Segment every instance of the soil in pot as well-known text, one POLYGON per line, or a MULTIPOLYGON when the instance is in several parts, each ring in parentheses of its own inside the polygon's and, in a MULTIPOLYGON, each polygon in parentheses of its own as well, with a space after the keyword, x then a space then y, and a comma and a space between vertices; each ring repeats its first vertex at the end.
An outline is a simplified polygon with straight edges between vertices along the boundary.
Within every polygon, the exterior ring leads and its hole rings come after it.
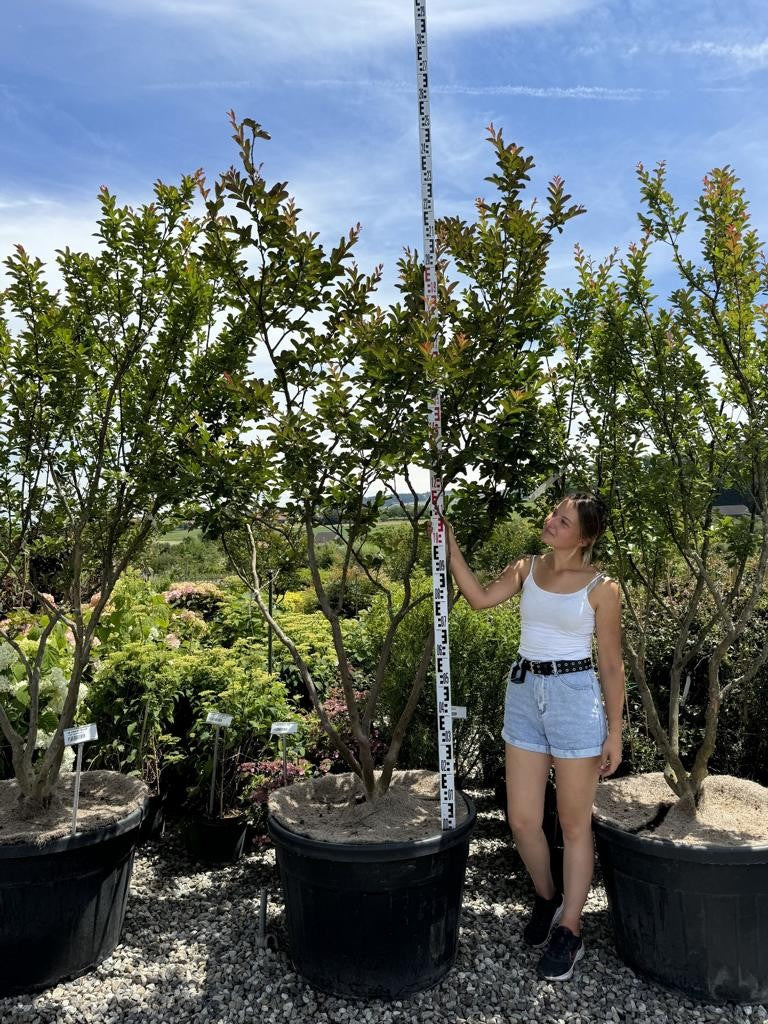
POLYGON ((0 782, 0 996, 43 989, 89 971, 111 953, 120 939, 134 854, 147 796, 145 783, 110 772, 88 772, 82 774, 77 835, 71 836, 72 775, 62 776, 52 808, 21 821, 18 817, 18 787, 11 781, 0 782))
MULTIPOLYGON (((40 845, 71 835, 75 773, 62 773, 51 805, 25 818, 20 818, 20 791, 15 780, 0 781, 0 845, 24 842, 40 845)), ((142 781, 110 771, 88 771, 82 773, 78 805, 77 829, 79 833, 89 832, 118 822, 135 810, 144 810, 148 796, 148 789, 142 781)))
POLYGON ((466 862, 476 812, 470 800, 457 793, 457 827, 452 831, 441 832, 437 775, 426 772, 397 772, 389 793, 373 805, 361 800, 362 790, 354 776, 340 775, 296 784, 271 794, 269 825, 283 882, 290 953, 297 970, 317 989, 356 999, 393 999, 433 986, 443 978, 455 960, 466 862))
POLYGON ((736 846, 744 844, 768 844, 768 789, 753 781, 726 776, 709 776, 704 782, 701 800, 694 816, 687 815, 661 773, 646 773, 607 781, 599 786, 595 802, 595 812, 600 820, 631 832, 691 844, 736 846))
POLYGON ((694 997, 712 1002, 764 1003, 768 998, 768 789, 754 783, 725 776, 712 776, 705 781, 702 800, 695 816, 685 814, 659 772, 608 781, 598 788, 594 819, 594 829, 613 922, 617 951, 628 964, 647 976, 694 997))
MULTIPOLYGON (((295 833, 322 841, 359 843, 379 843, 391 841, 413 841, 432 838, 441 832, 438 776, 433 772, 413 770, 394 773, 391 786, 386 794, 371 803, 366 801, 362 782, 349 772, 301 782, 273 791, 269 798, 269 812, 281 823, 295 833)), ((468 812, 464 801, 457 801, 457 824, 461 823, 468 812)))

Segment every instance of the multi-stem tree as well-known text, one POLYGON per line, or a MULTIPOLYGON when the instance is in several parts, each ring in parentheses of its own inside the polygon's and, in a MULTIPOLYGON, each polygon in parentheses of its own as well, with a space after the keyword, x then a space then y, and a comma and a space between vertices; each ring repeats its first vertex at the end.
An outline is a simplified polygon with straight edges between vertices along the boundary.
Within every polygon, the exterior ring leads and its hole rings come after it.
POLYGON ((755 658, 742 641, 768 578, 768 310, 768 268, 741 186, 728 166, 709 173, 695 211, 702 226, 699 258, 690 258, 685 220, 666 188, 664 165, 652 171, 638 168, 644 206, 640 219, 644 234, 622 259, 614 255, 596 265, 578 251, 579 288, 567 294, 561 334, 583 428, 580 452, 593 454, 595 474, 612 505, 611 536, 614 569, 622 585, 629 623, 625 647, 632 678, 641 695, 649 729, 666 763, 665 777, 676 794, 692 809, 698 804, 714 748, 722 702, 748 684, 768 659, 768 648, 755 658), (697 665, 706 663, 705 692, 690 695, 705 707, 703 737, 689 759, 681 754, 681 704, 697 665), (659 688, 648 676, 647 648, 660 616, 670 629, 668 680, 659 688), (665 246, 679 281, 666 302, 659 301, 649 276, 649 262, 656 246, 665 246), (719 516, 714 503, 724 488, 737 488, 750 513, 742 517, 719 516))
POLYGON ((431 596, 413 584, 429 504, 419 497, 413 470, 429 468, 436 457, 429 431, 429 405, 436 387, 443 392, 443 444, 438 467, 445 487, 456 486, 452 505, 468 543, 489 528, 562 446, 561 428, 547 395, 546 359, 555 352, 551 326, 556 307, 543 282, 552 237, 581 208, 570 206, 559 178, 550 184, 545 213, 523 199, 533 160, 492 130, 497 171, 489 180, 498 190, 492 202, 478 201, 478 219, 470 225, 456 218, 441 222, 439 323, 443 334, 440 356, 432 356, 431 322, 424 318, 422 272, 417 255, 408 251, 399 263, 401 300, 384 311, 373 302, 381 271, 363 274, 351 258, 359 226, 329 251, 299 223, 299 211, 282 183, 267 185, 253 151, 268 135, 251 119, 239 123, 231 116, 241 161, 204 192, 209 216, 208 259, 230 293, 229 331, 242 338, 254 369, 247 377, 232 376, 231 387, 249 408, 252 429, 231 437, 218 462, 220 474, 208 516, 209 527, 222 531, 242 529, 254 519, 302 525, 310 571, 321 609, 330 623, 356 749, 345 743, 324 711, 323 698, 296 646, 265 606, 254 544, 251 565, 241 559, 238 567, 280 640, 290 649, 325 729, 371 799, 387 791, 406 730, 432 666, 433 630, 423 637, 422 651, 377 779, 370 741, 378 700, 397 630, 416 606, 431 596), (352 572, 364 572, 386 599, 390 621, 364 701, 359 705, 340 621, 345 588, 352 572), (365 545, 386 497, 398 501, 411 538, 410 555, 399 573, 398 597, 365 545), (331 595, 319 570, 314 528, 321 522, 332 523, 343 548, 340 587, 331 595), (465 279, 461 289, 446 276, 451 261, 465 279))
POLYGON ((41 613, 32 650, 12 616, 0 622, 0 643, 26 686, 21 728, 12 724, 9 689, 0 692, 0 727, 11 749, 14 771, 24 800, 30 807, 51 802, 64 753, 63 733, 72 723, 99 622, 121 572, 134 560, 162 515, 196 496, 205 478, 205 448, 223 429, 236 399, 222 387, 221 370, 238 365, 237 340, 224 331, 213 337, 217 287, 199 256, 200 225, 191 212, 196 194, 196 179, 187 176, 178 187, 157 183, 154 201, 135 209, 120 206, 106 188, 101 190, 96 255, 64 249, 57 255, 58 291, 48 282, 43 264, 19 246, 5 264, 10 282, 1 297, 7 319, 0 321, 0 371, 2 378, 0 417, 0 496, 4 534, 0 552, 0 585, 6 614, 15 607, 32 605, 41 613), (50 669, 54 646, 71 645, 71 666, 61 713, 41 746, 40 696, 42 679, 50 669), (99 594, 93 608, 86 603, 94 590, 99 594))

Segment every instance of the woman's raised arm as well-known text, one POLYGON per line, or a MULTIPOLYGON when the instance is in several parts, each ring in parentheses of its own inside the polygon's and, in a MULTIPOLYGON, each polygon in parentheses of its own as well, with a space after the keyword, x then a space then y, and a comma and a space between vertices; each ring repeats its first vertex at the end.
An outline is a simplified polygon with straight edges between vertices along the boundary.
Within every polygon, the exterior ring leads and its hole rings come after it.
POLYGON ((480 584, 464 558, 457 543, 450 523, 444 520, 446 527, 450 569, 462 593, 470 605, 475 610, 492 607, 501 603, 518 593, 530 566, 530 557, 524 557, 506 567, 498 579, 487 585, 480 584))

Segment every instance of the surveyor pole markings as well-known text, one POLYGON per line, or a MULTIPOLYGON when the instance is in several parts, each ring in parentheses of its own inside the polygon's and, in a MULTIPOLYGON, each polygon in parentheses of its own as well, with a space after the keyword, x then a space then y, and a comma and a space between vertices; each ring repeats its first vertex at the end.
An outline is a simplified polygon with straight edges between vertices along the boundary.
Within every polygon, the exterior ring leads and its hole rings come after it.
MULTIPOLYGON (((456 824, 455 809, 453 737, 448 620, 448 589, 445 527, 443 522, 444 498, 439 468, 434 466, 431 473, 432 531, 432 556, 437 712, 441 821, 443 830, 454 829, 456 824)), ((422 216, 424 244, 424 295, 425 309, 432 326, 432 353, 436 356, 439 351, 439 336, 436 314, 437 299, 436 244, 433 191, 430 110, 429 104, 426 5, 425 0, 415 0, 415 18, 418 96, 421 166, 422 216)), ((439 452, 441 440, 441 394, 437 392, 430 413, 430 427, 435 452, 439 452)))

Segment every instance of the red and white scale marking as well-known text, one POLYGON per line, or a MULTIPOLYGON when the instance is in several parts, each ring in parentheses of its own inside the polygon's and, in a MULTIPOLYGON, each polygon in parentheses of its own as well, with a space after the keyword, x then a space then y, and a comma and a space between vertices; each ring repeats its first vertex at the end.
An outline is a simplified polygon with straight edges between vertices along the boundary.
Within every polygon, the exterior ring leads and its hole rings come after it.
MULTIPOLYGON (((440 777, 441 819, 443 830, 454 829, 456 823, 453 736, 453 713, 451 689, 448 618, 448 590, 445 528, 442 519, 444 508, 442 481, 435 473, 433 468, 431 475, 432 522, 432 556, 438 744, 440 777)), ((422 211, 424 246, 424 285, 425 309, 429 317, 435 317, 437 300, 436 241, 433 195, 431 131, 428 79, 426 0, 415 0, 415 18, 421 164, 422 211)), ((437 391, 430 413, 431 432, 437 451, 441 443, 441 395, 437 391)), ((433 337, 433 356, 439 352, 439 331, 435 321, 433 337)))

